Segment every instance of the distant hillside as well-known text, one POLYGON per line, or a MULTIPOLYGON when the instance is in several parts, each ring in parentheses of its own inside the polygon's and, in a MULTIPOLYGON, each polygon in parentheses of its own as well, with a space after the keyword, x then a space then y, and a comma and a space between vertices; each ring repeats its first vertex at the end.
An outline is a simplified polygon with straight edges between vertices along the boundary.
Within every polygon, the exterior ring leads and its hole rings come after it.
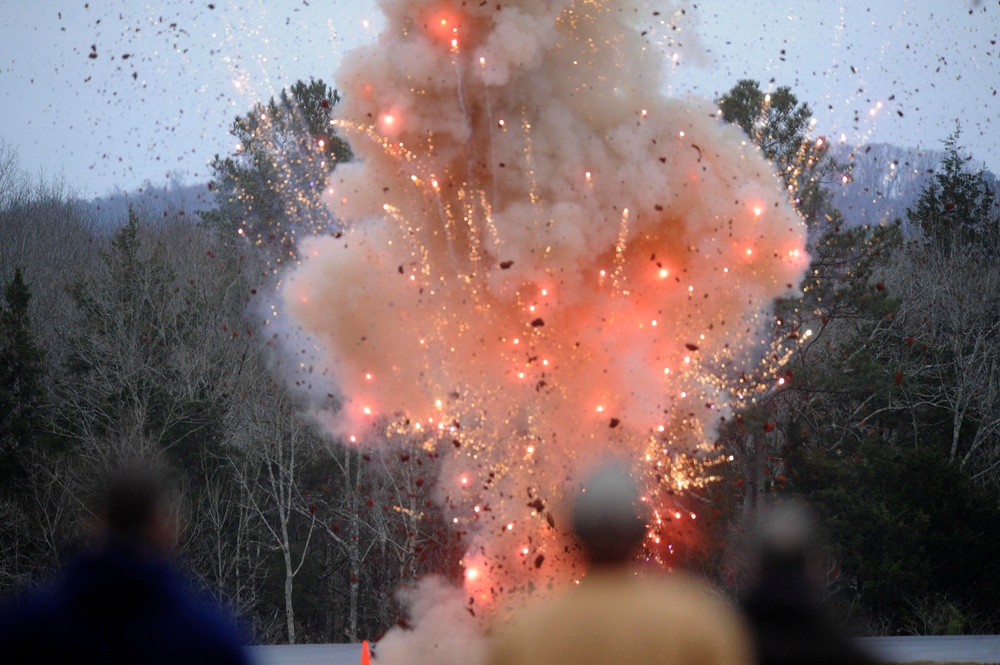
MULTIPOLYGON (((945 156, 944 150, 925 150, 874 143, 857 148, 841 145, 832 150, 834 158, 843 164, 852 164, 851 179, 846 185, 832 185, 833 204, 840 209, 849 225, 874 224, 902 219, 905 232, 908 223, 906 209, 914 206, 922 191, 933 176, 945 156)), ((999 182, 994 174, 986 171, 986 177, 996 188, 999 182)), ((973 159, 969 159, 969 170, 976 171, 982 166, 973 159)))
MULTIPOLYGON (((936 171, 945 155, 944 150, 926 150, 899 147, 889 144, 873 143, 857 148, 841 144, 833 148, 832 155, 839 163, 853 165, 850 181, 846 184, 832 183, 833 204, 843 213, 848 225, 875 224, 901 218, 907 228, 906 209, 914 206, 921 192, 936 171)), ((172 214, 193 215, 200 211, 215 208, 214 193, 207 184, 193 185, 170 184, 158 186, 148 184, 133 192, 119 192, 83 203, 99 219, 111 226, 119 226, 125 222, 129 203, 141 213, 150 216, 166 216, 172 214)), ((992 172, 986 172, 987 179, 1000 191, 1000 181, 992 172)), ((981 164, 970 158, 969 170, 978 170, 981 164)))
POLYGON ((194 185, 183 185, 171 184, 155 186, 148 183, 136 191, 130 192, 121 191, 81 203, 84 207, 94 214, 97 219, 111 226, 118 226, 126 221, 129 204, 144 216, 163 217, 174 214, 183 215, 193 215, 200 211, 215 208, 214 194, 206 184, 194 185))

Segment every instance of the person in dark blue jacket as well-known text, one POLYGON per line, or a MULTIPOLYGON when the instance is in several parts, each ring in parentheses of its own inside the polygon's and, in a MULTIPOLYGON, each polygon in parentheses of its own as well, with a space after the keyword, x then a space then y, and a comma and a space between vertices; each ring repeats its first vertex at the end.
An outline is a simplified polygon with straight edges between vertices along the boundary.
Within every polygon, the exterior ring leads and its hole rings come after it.
POLYGON ((75 559, 48 585, 19 593, 0 610, 0 663, 32 663, 198 665, 203 664, 242 665, 250 661, 235 620, 208 598, 196 594, 194 583, 179 571, 171 556, 177 540, 177 512, 166 478, 150 468, 124 470, 110 476, 99 495, 95 511, 97 519, 92 546, 75 559))

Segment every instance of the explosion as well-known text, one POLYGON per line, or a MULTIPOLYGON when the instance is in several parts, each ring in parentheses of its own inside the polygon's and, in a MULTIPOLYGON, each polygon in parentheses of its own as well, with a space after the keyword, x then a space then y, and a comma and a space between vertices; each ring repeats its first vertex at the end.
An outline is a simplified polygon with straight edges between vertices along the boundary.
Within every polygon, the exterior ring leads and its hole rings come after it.
POLYGON ((334 417, 337 434, 360 444, 402 436, 444 458, 436 495, 448 519, 465 533, 465 592, 460 598, 478 618, 490 617, 532 592, 563 587, 582 571, 565 532, 565 498, 585 471, 608 453, 631 459, 652 510, 649 555, 668 567, 677 526, 698 518, 679 498, 713 480, 713 431, 728 412, 728 386, 757 363, 766 349, 763 331, 774 298, 793 293, 807 263, 804 226, 768 164, 737 129, 722 123, 712 102, 664 97, 665 57, 644 40, 637 25, 655 13, 634 3, 590 0, 518 0, 502 2, 379 0, 387 19, 378 43, 347 53, 336 79, 344 100, 336 123, 359 159, 336 169, 325 194, 344 232, 303 242, 303 265, 285 282, 285 310, 323 346, 322 368, 339 387, 343 404, 334 417))

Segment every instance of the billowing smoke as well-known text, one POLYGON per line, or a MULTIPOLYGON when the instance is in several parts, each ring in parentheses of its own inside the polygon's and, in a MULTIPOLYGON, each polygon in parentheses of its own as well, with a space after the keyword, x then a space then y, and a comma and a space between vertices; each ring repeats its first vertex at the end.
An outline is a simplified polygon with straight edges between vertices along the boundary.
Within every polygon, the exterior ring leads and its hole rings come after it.
POLYGON ((794 292, 806 264, 804 229, 772 169, 738 130, 721 122, 711 102, 664 97, 664 56, 641 37, 638 21, 654 21, 654 11, 626 1, 521 0, 498 2, 379 0, 387 19, 379 42, 346 54, 336 82, 343 97, 338 124, 359 159, 336 169, 328 187, 329 203, 346 231, 303 243, 304 264, 285 282, 285 309, 324 349, 321 367, 338 385, 343 406, 333 417, 337 433, 359 444, 402 436, 445 457, 437 494, 448 519, 466 532, 466 590, 459 599, 479 617, 488 617, 534 591, 561 587, 581 571, 565 533, 565 497, 586 467, 609 453, 632 460, 654 513, 649 542, 665 544, 676 526, 675 495, 711 480, 713 430, 727 411, 726 380, 760 360, 764 325, 774 298, 794 292))

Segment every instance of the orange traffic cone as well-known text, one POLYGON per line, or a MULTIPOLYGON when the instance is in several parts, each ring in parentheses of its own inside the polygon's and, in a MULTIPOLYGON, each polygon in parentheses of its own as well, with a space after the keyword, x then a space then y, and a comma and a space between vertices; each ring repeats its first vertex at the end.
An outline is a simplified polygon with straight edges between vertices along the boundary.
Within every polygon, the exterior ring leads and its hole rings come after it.
POLYGON ((360 665, 370 665, 370 654, 369 643, 366 639, 362 643, 362 647, 360 665))

